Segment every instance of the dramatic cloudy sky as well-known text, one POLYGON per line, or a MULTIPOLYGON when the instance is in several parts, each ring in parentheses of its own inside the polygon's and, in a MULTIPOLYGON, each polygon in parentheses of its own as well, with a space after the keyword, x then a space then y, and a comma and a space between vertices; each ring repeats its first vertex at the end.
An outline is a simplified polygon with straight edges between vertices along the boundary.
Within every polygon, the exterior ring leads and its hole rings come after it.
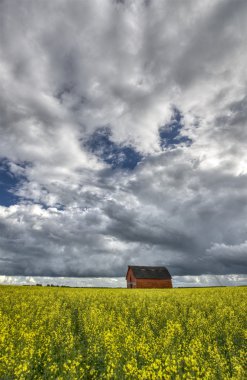
POLYGON ((0 274, 7 276, 30 276, 115 277, 125 275, 127 264, 144 265, 166 265, 173 276, 246 274, 247 254, 247 0, 167 1, 59 0, 47 1, 25 0, 1 0, 0 5, 0 274))

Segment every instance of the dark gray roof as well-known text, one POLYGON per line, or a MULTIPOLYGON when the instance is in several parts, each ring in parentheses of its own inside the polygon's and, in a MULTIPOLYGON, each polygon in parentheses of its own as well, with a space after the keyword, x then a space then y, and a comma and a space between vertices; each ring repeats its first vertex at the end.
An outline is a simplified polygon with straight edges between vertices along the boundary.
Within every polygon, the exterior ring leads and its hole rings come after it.
POLYGON ((166 267, 156 266, 130 266, 128 267, 132 269, 134 276, 138 279, 171 279, 171 276, 169 272, 166 267))

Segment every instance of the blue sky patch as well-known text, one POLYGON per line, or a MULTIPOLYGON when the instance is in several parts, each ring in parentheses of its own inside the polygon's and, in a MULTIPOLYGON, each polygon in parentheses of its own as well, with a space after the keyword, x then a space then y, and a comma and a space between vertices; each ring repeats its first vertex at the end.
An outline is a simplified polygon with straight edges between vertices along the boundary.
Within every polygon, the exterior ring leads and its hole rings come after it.
POLYGON ((0 160, 0 205, 7 207, 8 207, 17 203, 19 203, 18 202, 20 198, 14 194, 14 191, 18 184, 22 178, 23 177, 16 176, 9 170, 9 166, 7 160, 0 160))
POLYGON ((106 127, 101 127, 96 130, 85 143, 89 150, 100 158, 114 169, 124 169, 133 170, 140 161, 142 160, 143 156, 132 147, 119 145, 115 143, 111 140, 111 132, 110 128, 106 127))
POLYGON ((9 206, 17 203, 18 201, 18 197, 14 195, 14 194, 10 191, 14 189, 18 182, 18 181, 8 169, 4 164, 0 163, 0 205, 5 206, 9 206))
POLYGON ((174 147, 179 144, 183 143, 187 145, 191 145, 192 141, 189 137, 181 135, 181 131, 183 127, 183 116, 181 112, 176 108, 174 108, 173 114, 171 119, 169 123, 163 126, 159 129, 160 143, 161 148, 164 149, 168 147, 174 147))

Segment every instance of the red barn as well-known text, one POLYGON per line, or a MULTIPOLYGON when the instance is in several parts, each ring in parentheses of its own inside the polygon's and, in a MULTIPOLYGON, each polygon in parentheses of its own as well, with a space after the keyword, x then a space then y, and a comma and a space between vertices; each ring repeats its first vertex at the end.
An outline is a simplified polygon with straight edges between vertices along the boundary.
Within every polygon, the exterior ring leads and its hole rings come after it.
POLYGON ((128 270, 126 276, 127 284, 127 288, 172 288, 172 279, 170 274, 166 267, 146 266, 128 266, 128 270))

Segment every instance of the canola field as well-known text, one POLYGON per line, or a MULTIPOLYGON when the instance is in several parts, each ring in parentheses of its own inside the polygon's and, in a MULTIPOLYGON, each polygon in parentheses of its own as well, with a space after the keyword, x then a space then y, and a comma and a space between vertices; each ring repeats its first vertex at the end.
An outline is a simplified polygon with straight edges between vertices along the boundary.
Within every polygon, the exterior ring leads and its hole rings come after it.
POLYGON ((85 289, 1 286, 0 291, 0 380, 71 379, 132 379, 246 379, 246 314, 247 288, 169 289, 158 290, 124 289, 85 289))

